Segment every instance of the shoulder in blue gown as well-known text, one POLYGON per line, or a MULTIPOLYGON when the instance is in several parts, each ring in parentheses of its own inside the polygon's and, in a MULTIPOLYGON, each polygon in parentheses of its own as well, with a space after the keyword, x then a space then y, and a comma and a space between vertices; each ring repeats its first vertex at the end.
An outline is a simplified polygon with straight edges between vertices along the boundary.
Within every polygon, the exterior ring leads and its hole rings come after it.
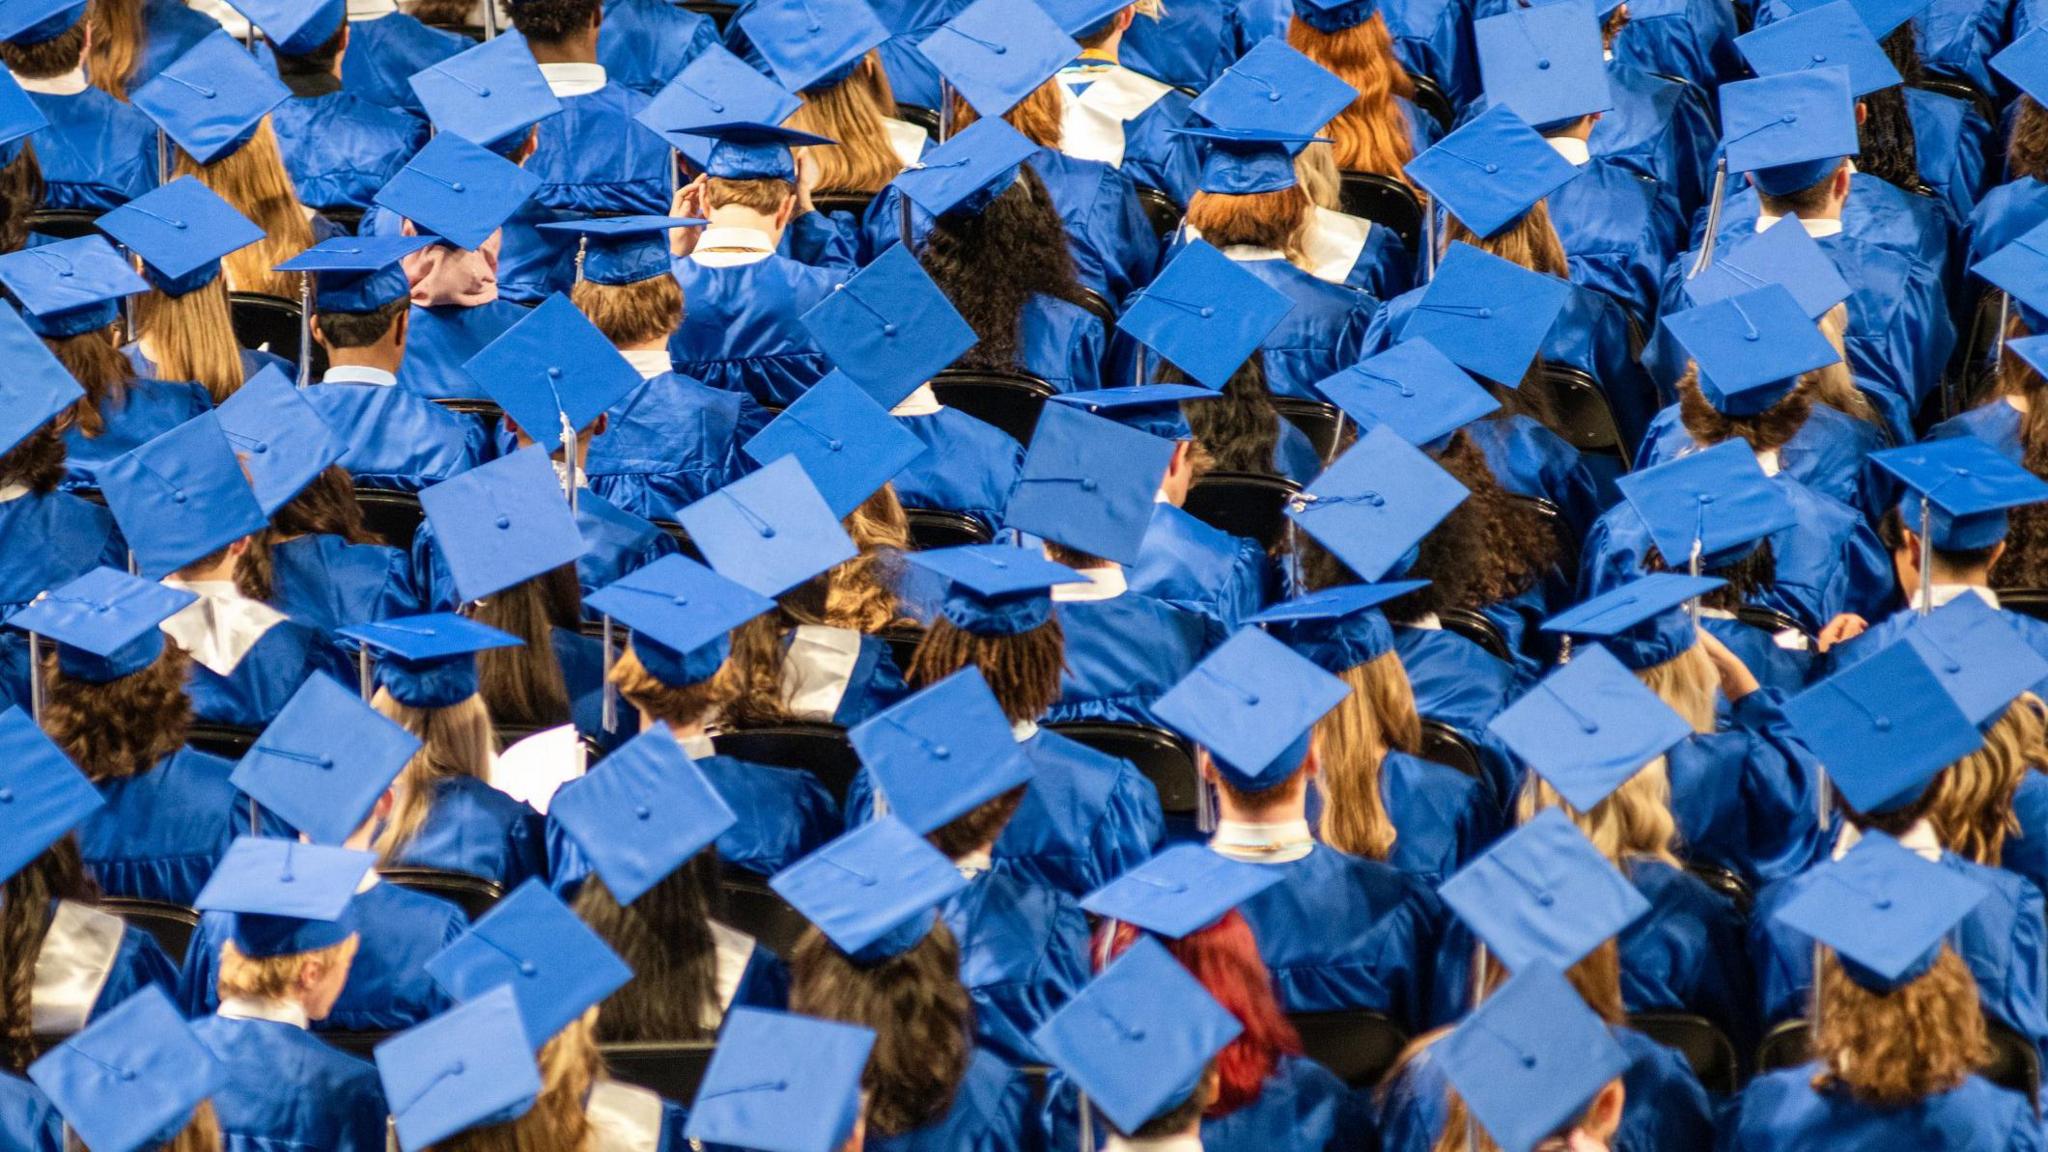
POLYGON ((1056 601, 1054 608, 1065 635, 1065 663, 1060 698, 1045 718, 1049 721, 1099 720, 1158 725, 1150 706, 1190 671, 1205 653, 1206 627, 1201 618, 1150 598, 1127 592, 1109 599, 1092 601, 1056 601))
POLYGON ((454 777, 437 780, 427 819, 417 834, 397 852, 397 863, 466 873, 495 881, 508 891, 530 878, 546 875, 545 844, 542 820, 529 806, 472 777, 454 777))
POLYGON ((134 776, 102 781, 98 786, 105 805, 82 823, 78 831, 81 854, 91 875, 106 894, 160 900, 190 906, 234 836, 249 827, 249 801, 228 781, 233 766, 224 760, 186 748, 134 776))
POLYGON ((1029 1037, 1089 980, 1087 916, 1072 898, 1056 890, 1009 873, 994 871, 971 876, 969 886, 942 904, 941 915, 960 946, 960 977, 975 1003, 977 1043, 1012 1064, 1042 1063, 1044 1059, 1029 1037))
POLYGON ((1142 17, 1133 21, 1121 45, 1120 62, 1133 70, 1167 84, 1191 91, 1203 90, 1220 75, 1238 55, 1231 37, 1228 0, 1185 0, 1154 18, 1142 17))
POLYGON ((676 512, 752 469, 740 447, 769 422, 769 415, 745 393, 711 388, 687 376, 671 372, 650 378, 610 412, 607 430, 592 441, 586 464, 590 487, 617 510, 647 519, 674 520, 676 512))
POLYGON ((1821 1146, 1837 1152, 1871 1152, 1913 1146, 1968 1152, 2036 1152, 2044 1146, 2043 1130, 2024 1097, 1971 1074, 1961 1085, 1902 1108, 1880 1108, 1853 1100, 1846 1092, 1817 1090, 1812 1083, 1822 1066, 1813 1064, 1760 1074, 1735 1101, 1724 1119, 1723 1148, 1730 1152, 1771 1152, 1821 1146))
POLYGON ((1362 292, 1325 282, 1276 256, 1270 259, 1239 260, 1237 265, 1288 297, 1293 308, 1260 345, 1268 389, 1277 397, 1320 398, 1313 386, 1317 382, 1364 358, 1366 333, 1379 303, 1362 292))
POLYGON ((482 426, 397 386, 322 381, 303 391, 347 448, 339 463, 360 487, 415 491, 461 474, 488 457, 482 426))
POLYGON ((62 1121, 47 1098, 30 1082, 10 1073, 0 1072, 0 1139, 8 1148, 24 1152, 63 1152, 62 1121))
MULTIPOLYGON (((72 495, 54 492, 45 494, 31 493, 0 503, 0 620, 42 595, 101 565, 126 570, 127 547, 107 509, 72 495)), ((0 701, 28 709, 30 672, 26 635, 13 631, 0 632, 0 701)))
POLYGON ((131 92, 221 26, 214 18, 187 6, 179 0, 144 0, 142 11, 144 21, 143 54, 128 82, 131 92))
POLYGON ((1377 1148, 1369 1092, 1351 1089, 1328 1070, 1304 1056, 1282 1055, 1262 1086, 1257 1099, 1224 1116, 1203 1119, 1200 1138, 1204 1152, 1372 1152, 1377 1148))
POLYGON ((1743 78, 1748 73, 1733 42, 1738 32, 1732 5, 1718 4, 1703 0, 1642 0, 1631 9, 1631 20, 1614 43, 1614 56, 1646 72, 1678 77, 1710 93, 1718 90, 1720 83, 1743 78))
POLYGON ((1973 264, 1987 257, 2044 221, 2048 221, 2048 184, 2026 175, 1991 188, 1978 200, 1968 218, 1967 263, 1973 264))
POLYGON ((1220 644, 1246 618, 1259 612, 1264 602, 1265 555, 1256 542, 1218 530, 1171 504, 1163 502, 1155 503, 1137 563, 1127 572, 1130 590, 1203 617, 1208 623, 1208 644, 1220 644))
POLYGON ((407 81, 411 75, 473 46, 465 37, 426 25, 407 13, 394 11, 372 19, 354 18, 349 21, 349 40, 342 62, 342 82, 344 90, 372 104, 424 117, 425 111, 407 81))
POLYGON ((1929 440, 1958 436, 1976 436, 2016 463, 2020 462, 2023 456, 2022 433, 2023 418, 2021 413, 2003 398, 1994 398, 1981 405, 1935 425, 1928 435, 1929 440))
POLYGON ((1019 1152, 1027 1146, 1026 1117, 1030 1093, 1021 1073, 986 1051, 976 1050, 946 1114, 923 1128, 896 1135, 884 1135, 869 1127, 866 1145, 869 1152, 1019 1152))
POLYGON ((315 534, 280 542, 271 546, 272 589, 271 604, 300 623, 315 628, 328 638, 326 671, 348 684, 356 675, 354 659, 334 639, 339 629, 416 613, 425 609, 406 552, 381 544, 351 544, 332 534, 315 534))
POLYGON ((215 1015, 194 1021, 191 1028, 226 1069, 227 1086, 211 1098, 226 1146, 256 1152, 319 1149, 323 1152, 378 1152, 385 1148, 387 1106, 374 1065, 339 1052, 302 1029, 287 1024, 255 1019, 231 1019, 215 1015))
POLYGON ((1398 835, 1388 863, 1435 885, 1450 876, 1487 846, 1498 831, 1499 801, 1494 799, 1486 783, 1447 766, 1392 750, 1381 762, 1380 796, 1398 835))
POLYGON ((1738 1052, 1752 1052, 1759 1038, 1751 973, 1746 957, 1746 921, 1732 900, 1681 869, 1659 860, 1638 857, 1627 860, 1626 874, 1651 907, 1649 913, 1625 930, 1619 938, 1624 1006, 1631 1012, 1677 1011, 1704 1016, 1733 1041, 1738 1052))
POLYGON ((372 198, 427 140, 428 128, 420 119, 375 104, 342 90, 319 96, 288 99, 271 112, 281 154, 302 203, 310 207, 370 209, 372 198))
POLYGON ((1464 432, 1480 448, 1497 482, 1510 493, 1546 500, 1558 509, 1573 542, 1582 541, 1606 504, 1597 481, 1578 450, 1545 425, 1528 416, 1517 413, 1495 415, 1466 425, 1464 432))
POLYGON ((145 114, 90 85, 77 94, 28 93, 28 98, 49 123, 29 136, 46 184, 43 208, 105 211, 142 195, 157 185, 156 128, 145 114))
POLYGON ((405 360, 397 374, 400 387, 429 399, 485 399, 482 388, 460 367, 526 315, 527 310, 502 299, 474 306, 443 305, 430 307, 414 306, 410 309, 405 360))
POLYGON ((831 368, 800 319, 831 292, 844 273, 806 265, 785 257, 771 254, 755 262, 714 268, 687 258, 673 264, 686 301, 682 326, 670 339, 669 352, 678 372, 718 389, 748 395, 760 403, 786 408, 831 368))
MULTIPOLYGON (((1863 474, 1865 456, 1885 446, 1883 429, 1816 401, 1805 423, 1777 453, 1782 473, 1810 488, 1867 514, 1875 509, 1867 496, 1863 474)), ((1634 465, 1639 470, 1685 455, 1702 447, 1683 426, 1677 404, 1660 411, 1646 433, 1634 465)))
POLYGON ((1588 143, 1593 155, 1626 165, 1657 183, 1658 195, 1676 209, 1681 221, 1689 221, 1709 193, 1716 133, 1702 90, 1688 82, 1648 73, 1622 60, 1608 62, 1610 97, 1615 105, 1596 123, 1588 143))
POLYGON ((598 44, 598 60, 612 81, 652 97, 708 47, 718 42, 717 26, 710 17, 658 0, 605 0, 598 44))
POLYGON ((188 674, 187 693, 192 702, 196 721, 245 728, 261 728, 271 721, 312 673, 320 669, 325 659, 323 636, 314 629, 286 618, 270 629, 248 650, 230 673, 222 675, 193 660, 188 674))
POLYGON ((1521 778, 1520 764, 1486 728, 1522 689, 1516 669, 1467 638, 1442 629, 1402 625, 1395 628, 1395 642, 1421 717, 1449 726, 1477 748, 1483 772, 1495 797, 1503 804, 1517 792, 1521 778))
POLYGON ((1685 228, 1674 204, 1660 196, 1655 183, 1628 165, 1596 157, 1578 167, 1579 175, 1546 198, 1554 225, 1566 251, 1572 282, 1603 292, 1622 304, 1640 324, 1657 315, 1657 299, 1664 270, 1677 251, 1685 228))
POLYGON ((1992 129, 1969 102, 1943 93, 1909 86, 1902 89, 1915 139, 1916 164, 1921 180, 1943 200, 1956 220, 1968 219, 1983 188, 1987 144, 1992 129))
MULTIPOLYGON (((95 471, 109 461, 212 409, 211 398, 204 387, 195 383, 154 380, 153 367, 146 372, 138 368, 137 378, 127 382, 119 399, 109 398, 98 407, 104 426, 98 435, 87 436, 75 422, 64 434, 67 458, 66 486, 97 487, 95 471)), ((127 350, 132 364, 140 358, 132 344, 127 350)))
POLYGON ((905 508, 930 508, 975 515, 994 530, 1003 527, 1002 515, 1022 466, 1024 449, 1006 433, 957 409, 941 407, 934 411, 895 415, 898 423, 923 441, 927 450, 898 473, 892 482, 905 508))
POLYGON ((2027 879, 2044 891, 2048 891, 2048 774, 2038 767, 2025 773, 2013 797, 2013 814, 2018 824, 2017 832, 2009 832, 2004 845, 2001 868, 2027 879))

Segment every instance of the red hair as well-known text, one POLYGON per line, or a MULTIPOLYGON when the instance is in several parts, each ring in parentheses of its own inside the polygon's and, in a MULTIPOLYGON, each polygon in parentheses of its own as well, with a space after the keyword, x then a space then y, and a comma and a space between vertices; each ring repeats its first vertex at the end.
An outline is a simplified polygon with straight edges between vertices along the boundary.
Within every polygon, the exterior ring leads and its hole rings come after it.
MULTIPOLYGON (((1256 1101, 1282 1055, 1302 1055, 1302 1041, 1281 1007, 1248 922, 1234 909, 1219 921, 1180 940, 1160 939, 1164 946, 1243 1027, 1243 1033, 1218 1055, 1219 1092, 1204 1115, 1210 1118, 1226 1116, 1256 1101)), ((1118 922, 1110 955, 1120 955, 1137 941, 1139 930, 1131 924, 1118 922)))

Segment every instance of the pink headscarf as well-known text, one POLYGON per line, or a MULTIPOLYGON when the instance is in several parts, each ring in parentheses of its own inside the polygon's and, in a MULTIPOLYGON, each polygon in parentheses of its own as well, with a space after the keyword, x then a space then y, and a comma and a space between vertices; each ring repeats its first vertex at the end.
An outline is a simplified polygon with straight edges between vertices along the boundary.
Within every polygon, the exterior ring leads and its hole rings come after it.
MULTIPOLYGON (((405 257, 401 263, 411 284, 410 303, 424 307, 451 305, 472 307, 492 302, 498 298, 497 266, 502 237, 502 231, 495 231, 477 250, 465 250, 441 242, 405 257)), ((402 234, 409 236, 418 235, 413 221, 405 220, 402 234)))

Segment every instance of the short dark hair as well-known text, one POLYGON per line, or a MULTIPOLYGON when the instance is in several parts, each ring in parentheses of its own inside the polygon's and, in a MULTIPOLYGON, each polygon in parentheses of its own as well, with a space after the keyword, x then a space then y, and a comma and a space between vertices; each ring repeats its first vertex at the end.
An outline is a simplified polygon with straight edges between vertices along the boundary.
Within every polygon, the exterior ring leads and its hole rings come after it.
POLYGON ((387 335, 397 320, 409 307, 409 299, 401 298, 368 313, 322 312, 317 314, 321 339, 329 348, 340 349, 365 347, 376 343, 387 335))
POLYGON ((289 86, 294 79, 305 77, 320 77, 329 76, 342 50, 343 39, 348 27, 345 20, 326 41, 304 54, 289 55, 280 51, 276 53, 277 67, 280 79, 289 86))
POLYGON ((601 11, 601 0, 508 0, 506 7, 514 26, 527 40, 550 43, 564 40, 586 29, 601 11))
POLYGON ((1210 1090, 1210 1076, 1215 1066, 1213 1061, 1205 1070, 1196 1090, 1189 1097, 1172 1108, 1151 1118, 1131 1133, 1119 1133, 1131 1140, 1157 1139, 1184 1132, 1195 1124, 1213 1100, 1213 1094, 1210 1090))
POLYGON ((1811 185, 1783 195, 1767 195, 1758 188, 1760 205, 1764 212, 1775 216, 1797 215, 1818 211, 1825 207, 1828 199, 1830 184, 1846 159, 1830 167, 1826 174, 1811 185))
POLYGON ((0 62, 4 62, 9 70, 21 79, 45 79, 63 75, 78 67, 84 54, 87 20, 81 19, 61 35, 40 43, 29 45, 0 43, 0 62))
MULTIPOLYGON (((1993 553, 1997 547, 1995 543, 1987 548, 1961 550, 1933 549, 1934 556, 1942 563, 1950 568, 1971 569, 1985 566, 1991 563, 1993 553)), ((1897 551, 1905 546, 1904 534, 1908 526, 1899 506, 1893 505, 1885 510, 1878 525, 1878 536, 1888 551, 1897 551)))

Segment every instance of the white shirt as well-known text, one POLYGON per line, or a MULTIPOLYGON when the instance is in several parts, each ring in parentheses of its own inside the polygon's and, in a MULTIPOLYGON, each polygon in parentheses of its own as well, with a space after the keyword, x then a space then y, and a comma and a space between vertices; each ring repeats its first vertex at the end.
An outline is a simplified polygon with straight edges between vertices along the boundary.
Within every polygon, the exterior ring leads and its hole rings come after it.
POLYGON ((1576 166, 1584 167, 1590 160, 1589 142, 1568 136, 1546 138, 1548 143, 1562 157, 1576 166))
POLYGON ((395 374, 375 367, 355 365, 332 366, 323 377, 321 383, 343 383, 368 385, 380 387, 395 387, 397 383, 395 374))
POLYGON ((1051 590, 1051 599, 1056 602, 1090 602, 1111 600, 1127 592, 1128 586, 1121 566, 1112 564, 1106 567, 1079 569, 1080 574, 1087 578, 1085 583, 1078 582, 1056 585, 1051 590))
POLYGON ((719 268, 747 265, 759 262, 774 254, 777 242, 769 234, 758 229, 726 226, 704 228, 689 259, 703 267, 719 268))
MULTIPOLYGON (((1840 219, 1815 219, 1799 218, 1799 222, 1809 235, 1816 239, 1837 236, 1844 230, 1840 219)), ((1778 222, 1783 217, 1760 213, 1755 223, 1755 231, 1759 233, 1766 231, 1770 226, 1778 222)))
POLYGON ((1186 1134, 1150 1139, 1128 1139, 1110 1132, 1103 1152, 1203 1152, 1203 1145, 1198 1135, 1186 1134))
POLYGON ((667 349, 653 349, 649 350, 622 351, 621 355, 639 374, 644 381, 667 373, 672 370, 672 363, 667 349))
POLYGON ((0 504, 9 503, 31 494, 31 489, 28 485, 17 483, 0 485, 0 504))
POLYGON ((899 417, 931 415, 942 410, 944 406, 939 402, 929 382, 920 385, 894 407, 889 414, 899 417))
POLYGON ((952 861, 956 870, 964 879, 972 880, 992 869, 992 851, 985 848, 971 851, 952 861))
POLYGON ((398 9, 394 0, 347 0, 346 8, 348 22, 364 22, 378 19, 396 13, 398 9))
POLYGON ((538 65, 553 95, 558 98, 586 95, 597 92, 606 86, 608 76, 604 66, 596 63, 564 62, 538 65))
POLYGON ((908 167, 918 164, 922 158, 929 134, 924 127, 902 120, 884 117, 883 124, 891 146, 901 164, 908 167))
POLYGON ((1221 249, 1222 254, 1234 262, 1254 262, 1278 260, 1285 260, 1285 254, 1275 249, 1253 245, 1239 244, 1226 246, 1221 249))
POLYGON ((659 1096, 646 1089, 601 1078, 592 1085, 585 1102, 591 1152, 657 1152, 662 1142, 662 1102, 659 1096))
MULTIPOLYGON (((1993 609, 1997 609, 2001 606, 1996 592, 1990 588, 1971 585, 1941 583, 1937 581, 1932 585, 1931 594, 1934 607, 1944 606, 1966 593, 1973 593, 1993 609)), ((1917 604, 1917 596, 1912 600, 1917 604)))
POLYGON ((678 736, 677 741, 684 753, 693 760, 705 759, 716 754, 714 743, 710 736, 699 734, 698 735, 678 736))
POLYGON ((303 1030, 309 1028, 310 1020, 302 1005, 290 1001, 234 997, 227 997, 222 1000, 217 1010, 218 1015, 227 1019, 254 1019, 286 1024, 303 1030))
MULTIPOLYGON (((1899 844, 1926 860, 1938 863, 1942 858, 1943 850, 1936 832, 1929 821, 1923 819, 1918 821, 1897 838, 1899 844)), ((1831 854, 1831 859, 1840 860, 1860 841, 1862 833, 1852 824, 1844 822, 1839 838, 1831 854)))
POLYGON ((75 95, 84 92, 89 84, 82 66, 61 75, 39 79, 33 79, 16 76, 17 81, 22 89, 31 93, 62 96, 75 95))
POLYGON ((1220 820, 1210 843, 1211 849, 1222 855, 1247 862, 1273 864, 1289 862, 1306 857, 1314 850, 1314 839, 1306 819, 1272 823, 1256 823, 1220 820))
POLYGON ((161 630, 179 643, 199 663, 219 676, 231 676, 252 648, 269 632, 288 617, 270 606, 242 595, 232 580, 183 582, 174 576, 161 581, 167 587, 196 593, 199 598, 160 624, 161 630))
POLYGON ((850 678, 860 656, 861 633, 852 629, 815 625, 801 625, 796 629, 784 659, 781 688, 785 706, 795 719, 829 722, 835 714, 850 684, 850 678))

